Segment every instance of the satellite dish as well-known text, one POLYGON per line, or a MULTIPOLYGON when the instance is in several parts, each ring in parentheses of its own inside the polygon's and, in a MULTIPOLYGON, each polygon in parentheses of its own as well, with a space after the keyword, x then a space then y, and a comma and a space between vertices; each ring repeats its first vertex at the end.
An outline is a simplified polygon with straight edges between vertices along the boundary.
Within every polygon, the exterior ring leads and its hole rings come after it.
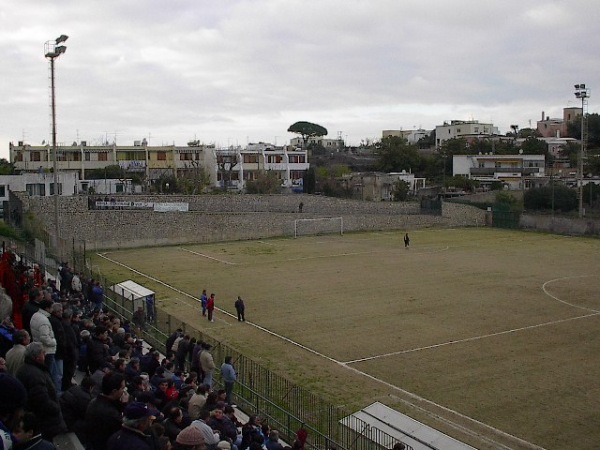
POLYGON ((41 143, 41 145, 45 145, 46 141, 44 139, 41 143))

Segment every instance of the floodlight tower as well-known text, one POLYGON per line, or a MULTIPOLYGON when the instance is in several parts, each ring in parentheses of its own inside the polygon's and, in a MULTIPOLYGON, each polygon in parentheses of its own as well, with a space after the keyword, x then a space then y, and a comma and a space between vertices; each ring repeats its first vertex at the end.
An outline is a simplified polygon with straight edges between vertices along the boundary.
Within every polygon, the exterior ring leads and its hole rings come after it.
POLYGON ((582 108, 581 109, 581 142, 578 161, 578 186, 579 208, 579 217, 583 218, 583 161, 585 152, 587 135, 586 131, 586 115, 587 99, 589 98, 590 94, 589 90, 584 83, 574 84, 576 98, 581 99, 582 108))
POLYGON ((44 55, 50 61, 51 95, 52 137, 52 150, 54 194, 55 230, 56 250, 60 245, 59 206, 59 195, 58 170, 57 157, 56 126, 56 113, 55 90, 55 74, 54 67, 55 59, 66 52, 67 47, 63 44, 69 37, 65 35, 60 35, 57 39, 46 42, 44 48, 44 55))

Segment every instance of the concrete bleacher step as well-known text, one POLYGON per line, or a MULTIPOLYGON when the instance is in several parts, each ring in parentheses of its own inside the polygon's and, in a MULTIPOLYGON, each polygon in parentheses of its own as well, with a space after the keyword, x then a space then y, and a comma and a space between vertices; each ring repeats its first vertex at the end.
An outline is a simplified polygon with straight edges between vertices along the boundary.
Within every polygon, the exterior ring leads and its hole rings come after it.
POLYGON ((54 438, 53 442, 57 450, 85 450, 83 445, 80 441, 75 433, 71 432, 67 433, 58 435, 54 438))

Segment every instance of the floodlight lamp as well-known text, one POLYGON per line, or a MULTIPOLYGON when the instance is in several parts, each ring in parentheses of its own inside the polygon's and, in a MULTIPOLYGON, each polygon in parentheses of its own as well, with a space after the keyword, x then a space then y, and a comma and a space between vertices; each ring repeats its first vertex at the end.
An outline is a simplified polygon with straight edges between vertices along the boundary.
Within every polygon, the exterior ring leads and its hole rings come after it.
POLYGON ((576 99, 577 98, 581 98, 581 92, 575 92, 576 99))
POLYGON ((574 87, 574 88, 578 90, 580 87, 580 85, 579 84, 575 84, 574 87))
POLYGON ((56 44, 59 44, 66 41, 68 38, 68 36, 63 34, 56 39, 56 44))
POLYGON ((66 52, 67 47, 65 46, 58 46, 56 47, 55 48, 55 53, 57 56, 66 52))
POLYGON ((578 86, 580 86, 580 90, 581 88, 582 90, 586 88, 586 85, 583 83, 582 83, 578 86))

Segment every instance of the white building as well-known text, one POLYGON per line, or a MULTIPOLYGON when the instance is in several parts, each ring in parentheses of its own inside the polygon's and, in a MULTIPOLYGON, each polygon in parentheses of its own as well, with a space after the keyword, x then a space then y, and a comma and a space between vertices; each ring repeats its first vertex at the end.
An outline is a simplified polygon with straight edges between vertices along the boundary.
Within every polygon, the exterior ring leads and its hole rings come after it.
POLYGON ((416 144, 419 140, 423 138, 428 137, 431 132, 430 130, 419 129, 415 130, 382 130, 382 138, 391 137, 401 137, 407 140, 408 143, 412 144, 416 144))
POLYGON ((253 181, 257 179, 258 175, 267 171, 274 171, 281 181, 281 186, 295 190, 301 190, 304 175, 310 166, 307 151, 291 146, 277 147, 271 144, 260 142, 258 143, 250 143, 246 148, 238 147, 232 147, 224 149, 214 149, 214 173, 211 179, 215 180, 214 185, 221 188, 228 183, 228 189, 243 190, 247 181, 253 181))
POLYGON ((480 181, 483 186, 496 182, 502 182, 510 189, 514 190, 527 189, 534 184, 535 178, 545 177, 545 155, 500 155, 480 154, 478 155, 457 155, 453 156, 453 176, 463 176, 480 181))
POLYGON ((498 134, 498 129, 490 123, 480 123, 475 120, 467 121, 453 120, 449 123, 445 121, 443 125, 436 126, 435 132, 436 136, 436 147, 440 147, 444 142, 451 139, 463 137, 466 138, 470 137, 491 136, 498 134))
MULTIPOLYGON (((51 173, 27 173, 19 175, 0 175, 0 208, 3 208, 4 202, 9 200, 9 191, 18 192, 26 192, 31 196, 49 196, 54 195, 54 175, 51 173)), ((58 173, 58 191, 61 196, 70 196, 78 193, 78 178, 77 173, 58 173)))

